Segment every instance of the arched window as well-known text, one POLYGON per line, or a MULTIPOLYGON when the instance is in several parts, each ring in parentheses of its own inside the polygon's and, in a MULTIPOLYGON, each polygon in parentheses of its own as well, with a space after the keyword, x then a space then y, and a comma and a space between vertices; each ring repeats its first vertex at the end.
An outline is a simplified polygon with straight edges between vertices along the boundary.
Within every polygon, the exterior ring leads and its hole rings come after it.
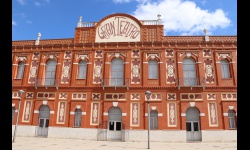
POLYGON ((153 60, 149 60, 148 65, 148 79, 158 79, 158 65, 157 61, 153 60))
POLYGON ((13 123, 15 111, 15 109, 16 108, 12 107, 12 123, 13 123))
POLYGON ((22 79, 23 77, 24 72, 25 62, 20 62, 18 65, 18 69, 16 79, 22 79))
POLYGON ((223 59, 220 61, 221 66, 222 78, 230 78, 229 64, 227 60, 223 59))
POLYGON ((45 81, 44 85, 55 85, 55 80, 56 66, 56 62, 55 60, 51 60, 47 62, 46 69, 45 77, 45 81))
POLYGON ((185 86, 192 86, 197 85, 196 74, 196 68, 195 63, 192 59, 188 58, 184 58, 186 59, 183 59, 183 76, 184 82, 183 82, 185 86))
POLYGON ((115 86, 123 85, 124 79, 124 65, 123 60, 119 58, 116 58, 112 60, 111 65, 111 74, 110 85, 115 86))
POLYGON ((235 110, 229 110, 228 113, 229 129, 236 129, 236 115, 234 111, 235 110))
POLYGON ((86 73, 87 69, 87 62, 86 61, 82 61, 79 63, 78 70, 78 79, 86 79, 86 75, 87 71, 86 73))
POLYGON ((75 112, 74 118, 75 116, 74 121, 74 127, 81 127, 82 117, 82 110, 80 109, 76 109, 75 112))

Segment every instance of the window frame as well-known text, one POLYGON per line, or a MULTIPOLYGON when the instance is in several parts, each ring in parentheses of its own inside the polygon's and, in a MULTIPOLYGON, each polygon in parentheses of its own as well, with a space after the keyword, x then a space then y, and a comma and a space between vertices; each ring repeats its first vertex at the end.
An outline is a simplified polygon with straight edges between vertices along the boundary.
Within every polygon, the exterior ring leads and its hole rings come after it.
POLYGON ((231 78, 230 70, 230 66, 229 61, 225 59, 221 59, 220 61, 221 71, 221 75, 222 79, 227 79, 231 78))
POLYGON ((184 58, 183 61, 183 69, 182 67, 183 71, 183 82, 184 86, 194 86, 198 85, 197 79, 198 81, 197 74, 197 67, 195 61, 191 58, 184 58))
POLYGON ((148 79, 159 79, 159 70, 158 61, 150 59, 148 62, 148 79))
POLYGON ((16 79, 23 79, 24 72, 25 68, 25 62, 24 61, 20 61, 18 64, 17 70, 16 79))
POLYGON ((87 64, 88 62, 84 60, 81 60, 78 64, 78 70, 77 79, 86 79, 87 77, 87 68, 88 68, 87 64), (83 72, 81 71, 83 70, 83 72), (82 72, 82 75, 81 73, 82 72))
POLYGON ((111 61, 110 74, 110 85, 113 86, 123 86, 124 84, 124 60, 120 58, 115 58, 111 61))
POLYGON ((57 65, 57 61, 53 59, 51 60, 49 60, 46 64, 45 72, 44 85, 55 85, 56 83, 55 84, 56 75, 57 65), (52 62, 54 62, 54 64, 49 64, 52 62), (49 76, 52 78, 47 78, 47 76, 49 76), (53 67, 52 69, 48 67, 53 67), (47 84, 48 83, 50 84, 47 84))

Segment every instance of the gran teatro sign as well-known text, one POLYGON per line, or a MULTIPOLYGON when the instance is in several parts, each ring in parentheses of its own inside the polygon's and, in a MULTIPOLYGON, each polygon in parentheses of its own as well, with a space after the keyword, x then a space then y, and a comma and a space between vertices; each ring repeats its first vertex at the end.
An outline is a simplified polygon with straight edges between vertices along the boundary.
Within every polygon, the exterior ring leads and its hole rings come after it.
POLYGON ((114 16, 103 21, 96 29, 96 37, 95 41, 98 42, 139 42, 140 40, 140 27, 137 22, 136 22, 130 18, 123 16, 114 16))

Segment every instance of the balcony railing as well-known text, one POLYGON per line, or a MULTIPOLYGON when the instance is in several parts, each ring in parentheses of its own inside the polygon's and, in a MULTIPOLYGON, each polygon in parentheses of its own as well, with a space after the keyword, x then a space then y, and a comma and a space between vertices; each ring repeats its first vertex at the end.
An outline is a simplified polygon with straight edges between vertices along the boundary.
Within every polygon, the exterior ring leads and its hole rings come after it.
POLYGON ((178 88, 183 87, 191 87, 192 90, 192 87, 201 87, 205 88, 206 84, 205 79, 204 77, 202 80, 195 78, 184 78, 182 79, 176 79, 176 86, 177 84, 178 88))
POLYGON ((36 90, 38 86, 39 87, 46 87, 44 88, 51 87, 56 87, 58 89, 60 79, 59 81, 59 79, 49 78, 38 78, 40 79, 35 79, 35 84, 34 82, 36 90))
POLYGON ((118 78, 103 78, 105 79, 101 79, 101 84, 103 88, 106 87, 116 87, 114 88, 119 87, 125 87, 129 88, 130 83, 130 79, 118 78))

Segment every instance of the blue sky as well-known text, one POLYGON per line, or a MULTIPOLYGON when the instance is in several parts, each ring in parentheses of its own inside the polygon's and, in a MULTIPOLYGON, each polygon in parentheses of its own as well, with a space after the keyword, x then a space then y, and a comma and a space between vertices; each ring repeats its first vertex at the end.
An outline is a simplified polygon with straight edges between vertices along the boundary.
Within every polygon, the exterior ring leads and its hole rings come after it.
POLYGON ((157 15, 160 14, 164 28, 164 36, 173 36, 188 35, 193 36, 200 35, 204 35, 203 31, 204 27, 208 30, 207 35, 223 36, 226 35, 237 35, 237 0, 12 0, 12 41, 23 40, 36 40, 39 32, 41 33, 41 39, 49 39, 72 38, 74 37, 74 31, 80 16, 82 16, 82 22, 97 22, 108 15, 115 13, 125 13, 133 16, 140 20, 157 20, 157 15))

